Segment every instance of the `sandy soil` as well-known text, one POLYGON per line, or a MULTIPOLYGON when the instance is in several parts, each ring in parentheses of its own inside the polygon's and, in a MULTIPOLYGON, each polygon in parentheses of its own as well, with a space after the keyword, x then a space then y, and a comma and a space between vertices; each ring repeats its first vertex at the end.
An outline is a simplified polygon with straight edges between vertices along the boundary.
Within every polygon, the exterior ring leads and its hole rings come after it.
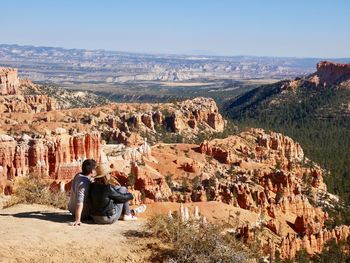
MULTIPOLYGON (((79 227, 73 227, 68 224, 73 221, 71 215, 66 211, 38 205, 20 205, 0 210, 0 262, 71 262, 151 262, 152 250, 156 250, 158 242, 147 235, 144 226, 146 219, 156 214, 166 214, 170 211, 178 211, 181 204, 177 203, 164 202, 148 204, 146 212, 140 215, 138 221, 130 222, 119 221, 111 225, 95 225, 91 220, 79 227)), ((259 214, 218 202, 211 202, 199 202, 185 204, 192 216, 195 206, 198 206, 201 214, 206 217, 209 222, 225 222, 235 223, 234 215, 239 214, 239 224, 253 224, 259 219, 259 214)), ((282 232, 286 234, 293 231, 287 223, 295 221, 295 214, 280 218, 282 232)))
POLYGON ((150 239, 142 237, 142 226, 145 220, 141 220, 134 222, 129 222, 119 221, 112 225, 98 225, 88 222, 79 227, 74 227, 69 225, 72 219, 68 212, 44 206, 36 205, 18 205, 13 207, 0 210, 0 262, 126 262, 149 262, 150 252, 146 247, 150 239))
MULTIPOLYGON (((259 214, 254 212, 219 202, 213 201, 207 202, 200 202, 186 203, 185 206, 189 208, 190 215, 193 215, 195 207, 198 207, 201 215, 206 217, 209 222, 214 223, 225 223, 236 224, 236 216, 239 215, 239 224, 242 225, 247 224, 252 225, 256 223, 259 218, 259 214)), ((147 208, 146 212, 141 215, 144 218, 148 218, 156 214, 167 214, 171 211, 179 211, 180 205, 179 203, 165 202, 161 202, 159 203, 147 204, 147 208)), ((294 222, 296 215, 288 213, 287 214, 278 216, 278 221, 282 224, 278 224, 283 235, 287 235, 289 233, 295 233, 288 223, 294 222)), ((267 214, 265 220, 267 221, 271 219, 267 214)))
MULTIPOLYGON (((209 202, 200 202, 186 203, 185 206, 189 208, 190 215, 193 215, 195 207, 197 206, 201 215, 206 217, 209 222, 216 223, 226 223, 230 222, 233 223, 232 221, 237 212, 239 213, 240 217, 240 222, 248 222, 252 224, 258 219, 259 215, 256 213, 246 210, 228 205, 220 202, 211 201, 209 202)), ((180 203, 166 202, 158 202, 160 203, 147 204, 147 208, 146 212, 141 215, 143 218, 147 218, 156 214, 168 214, 170 211, 175 212, 179 211, 180 203)))

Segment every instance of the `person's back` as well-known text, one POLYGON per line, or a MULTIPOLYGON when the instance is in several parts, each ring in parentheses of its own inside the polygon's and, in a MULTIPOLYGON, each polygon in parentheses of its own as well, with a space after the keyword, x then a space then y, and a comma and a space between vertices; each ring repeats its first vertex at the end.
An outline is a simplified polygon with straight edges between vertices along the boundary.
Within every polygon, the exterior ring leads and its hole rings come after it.
POLYGON ((121 188, 117 189, 113 186, 109 184, 104 184, 94 183, 91 185, 90 196, 91 194, 90 200, 91 210, 90 212, 92 216, 110 216, 116 213, 115 204, 120 204, 132 200, 133 197, 131 193, 128 193, 126 188, 121 188))
MULTIPOLYGON (((115 222, 119 219, 128 220, 136 220, 135 213, 132 214, 129 206, 128 201, 133 200, 133 195, 128 192, 127 188, 119 186, 114 186, 108 183, 110 176, 110 167, 105 164, 101 164, 96 169, 96 175, 90 189, 90 195, 91 209, 90 214, 94 221, 99 224, 111 224, 115 222)), ((138 209, 142 212, 142 209, 138 209)))
POLYGON ((69 211, 71 212, 73 216, 75 216, 76 206, 79 204, 83 204, 83 208, 81 216, 82 219, 88 217, 89 215, 89 207, 88 194, 90 190, 91 180, 89 177, 84 175, 80 173, 78 173, 74 178, 72 182, 70 198, 68 206, 69 211))

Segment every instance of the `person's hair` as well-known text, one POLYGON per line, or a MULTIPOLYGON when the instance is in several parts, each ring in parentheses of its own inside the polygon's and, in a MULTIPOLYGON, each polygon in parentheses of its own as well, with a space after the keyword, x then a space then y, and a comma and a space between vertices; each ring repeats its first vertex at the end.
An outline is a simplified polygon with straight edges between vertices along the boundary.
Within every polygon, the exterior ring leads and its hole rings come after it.
POLYGON ((97 178, 93 181, 97 184, 101 184, 106 185, 108 184, 108 180, 106 176, 99 178, 97 178))
POLYGON ((89 159, 85 160, 82 164, 82 174, 84 175, 88 175, 92 173, 92 169, 93 171, 96 167, 96 161, 92 159, 89 159))

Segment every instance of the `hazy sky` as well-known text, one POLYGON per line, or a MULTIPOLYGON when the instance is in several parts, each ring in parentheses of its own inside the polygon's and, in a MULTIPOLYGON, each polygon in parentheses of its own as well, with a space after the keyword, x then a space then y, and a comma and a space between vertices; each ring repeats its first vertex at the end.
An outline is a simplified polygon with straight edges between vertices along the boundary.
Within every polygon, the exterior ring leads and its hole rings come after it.
POLYGON ((275 56, 320 57, 350 57, 350 0, 200 0, 94 0, 41 0, 1 1, 0 23, 1 23, 0 43, 45 46, 56 46, 72 48, 104 49, 111 50, 160 53, 188 53, 194 51, 200 51, 220 55, 252 55, 275 56))

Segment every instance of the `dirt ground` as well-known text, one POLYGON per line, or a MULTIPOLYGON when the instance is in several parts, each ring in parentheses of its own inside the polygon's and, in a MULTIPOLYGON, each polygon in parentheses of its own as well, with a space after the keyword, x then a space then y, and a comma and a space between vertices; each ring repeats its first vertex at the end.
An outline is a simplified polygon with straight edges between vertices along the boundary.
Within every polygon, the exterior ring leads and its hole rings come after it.
POLYGON ((0 262, 150 262, 149 258, 151 251, 146 248, 151 239, 143 237, 143 228, 144 220, 129 222, 119 221, 111 225, 97 225, 90 221, 78 227, 74 227, 69 225, 72 220, 71 216, 68 212, 44 206, 36 205, 16 205, 16 206, 0 210, 0 262))
MULTIPOLYGON (((146 213, 141 214, 138 221, 130 222, 119 221, 111 225, 98 225, 89 220, 81 226, 75 227, 68 225, 74 220, 68 211, 60 210, 50 207, 38 205, 27 205, 23 204, 0 210, 0 262, 48 262, 52 263, 61 262, 142 262, 155 262, 152 258, 162 245, 156 240, 148 236, 145 225, 146 219, 156 214, 167 214, 179 210, 180 204, 176 203, 162 202, 147 205, 146 213)), ((259 219, 259 214, 218 202, 201 202, 185 204, 192 216, 195 206, 199 207, 200 214, 206 217, 209 222, 234 222, 234 215, 239 215, 240 224, 253 224, 259 219)), ((285 234, 293 231, 286 221, 292 222, 295 218, 286 217, 281 219, 281 231, 285 234)))

